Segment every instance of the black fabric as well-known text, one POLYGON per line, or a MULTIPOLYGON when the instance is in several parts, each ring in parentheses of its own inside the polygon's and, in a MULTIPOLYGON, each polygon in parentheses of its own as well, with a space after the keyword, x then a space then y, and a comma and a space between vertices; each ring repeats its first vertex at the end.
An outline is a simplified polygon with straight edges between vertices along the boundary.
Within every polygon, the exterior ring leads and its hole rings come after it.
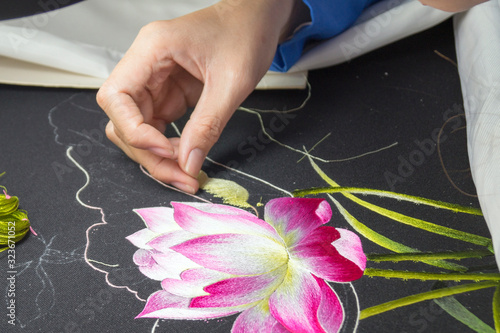
POLYGON ((18 18, 22 17, 41 13, 48 12, 62 8, 83 1, 81 0, 21 0, 11 1, 5 0, 0 2, 0 20, 18 18))
MULTIPOLYGON (((144 175, 139 168, 105 138, 103 129, 107 118, 95 102, 95 91, 25 87, 1 85, 0 90, 0 172, 6 172, 0 183, 8 188, 10 194, 18 196, 38 236, 30 235, 16 246, 16 327, 7 324, 6 303, 2 303, 0 332, 151 332, 155 319, 133 319, 145 305, 130 292, 107 285, 127 286, 143 298, 160 288, 160 283, 143 278, 131 260, 135 249, 125 238, 144 226, 132 209, 153 206, 169 206, 170 201, 197 201, 189 196, 167 189, 144 175), (87 208, 78 203, 75 196, 86 183, 86 176, 66 155, 68 147, 73 147, 70 153, 89 174, 90 182, 78 195, 87 208), (84 261, 85 252, 93 267, 84 261)), ((439 26, 342 65, 311 72, 312 98, 302 110, 287 115, 263 114, 263 122, 276 140, 300 150, 311 147, 329 133, 329 137, 313 150, 312 154, 328 159, 344 159, 396 143, 393 148, 345 162, 317 164, 340 185, 388 190, 479 208, 478 200, 461 192, 475 193, 469 170, 463 116, 445 120, 463 112, 457 67, 433 51, 455 58, 451 20, 439 26), (437 150, 430 143, 443 127, 440 152, 451 179, 461 191, 454 187, 444 173, 437 150)), ((326 185, 301 155, 270 141, 263 134, 256 116, 238 111, 209 156, 214 160, 288 190, 326 185)), ((430 300, 359 321, 358 332, 466 332, 471 331, 430 300)), ((370 212, 335 194, 336 198, 359 220, 383 235, 423 251, 463 250, 477 246, 424 232, 392 221, 370 212)), ((405 296, 430 290, 437 285, 433 282, 363 277, 353 283, 362 309, 405 296)), ((484 219, 375 197, 362 199, 438 224, 489 237, 484 219)), ((251 205, 285 194, 256 180, 207 162, 203 168, 210 176, 234 180, 249 190, 251 205)), ((300 105, 308 92, 294 91, 256 91, 244 102, 244 106, 262 109, 286 110, 300 105)), ((210 321, 160 321, 155 332, 230 332, 234 316, 210 321)), ((490 288, 461 295, 456 298, 487 324, 493 325, 491 300, 494 290, 490 288)), ((354 330, 356 315, 355 297, 348 285, 332 284, 344 305, 347 317, 344 332, 354 330)), ((377 264, 369 261, 368 267, 423 271, 440 271, 434 267, 410 262, 377 264)), ((353 230, 334 207, 331 225, 353 230)), ((385 253, 389 252, 362 237, 365 253, 385 253)), ((460 262, 465 265, 492 265, 495 259, 460 262)), ((7 260, 4 252, 0 257, 1 273, 7 274, 7 260)), ((199 192, 200 197, 219 202, 208 193, 199 192)), ((182 128, 185 118, 177 123, 182 128)))

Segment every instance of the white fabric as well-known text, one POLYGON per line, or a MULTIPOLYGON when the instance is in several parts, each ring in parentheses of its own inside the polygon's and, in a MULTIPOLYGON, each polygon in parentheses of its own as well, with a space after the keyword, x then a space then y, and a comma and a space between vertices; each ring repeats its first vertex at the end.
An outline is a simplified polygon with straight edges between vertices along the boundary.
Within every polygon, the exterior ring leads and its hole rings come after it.
POLYGON ((500 0, 492 0, 475 7, 465 13, 457 15, 454 19, 457 55, 467 122, 467 131, 469 158, 474 181, 483 213, 491 233, 497 261, 500 268, 500 0))
MULTIPOLYGON (((0 22, 0 55, 38 64, 71 72, 105 79, 131 44, 141 27, 152 21, 163 19, 171 19, 213 4, 217 0, 188 0, 178 1, 156 0, 88 0, 54 11, 23 18, 4 21, 0 22)), ((41 0, 42 4, 50 1, 41 0)))
MULTIPOLYGON (((24 18, 0 22, 0 82, 10 83, 60 86, 99 87, 128 48, 142 26, 154 20, 174 18, 213 4, 216 0, 87 0, 80 3, 54 11, 24 18), (1 56, 29 62, 36 75, 30 76, 20 70, 17 75, 8 66, 1 56), (50 76, 50 68, 62 70, 74 75, 57 73, 58 81, 50 76), (33 68, 33 64, 41 65, 33 68)), ((385 0, 371 7, 358 21, 356 25, 339 36, 310 51, 287 74, 269 72, 259 84, 258 88, 299 88, 305 86, 307 70, 333 65, 353 58, 412 34, 419 32, 448 18, 450 14, 423 6, 416 0, 385 0)), ((58 0, 40 0, 47 7, 54 7, 58 0)))

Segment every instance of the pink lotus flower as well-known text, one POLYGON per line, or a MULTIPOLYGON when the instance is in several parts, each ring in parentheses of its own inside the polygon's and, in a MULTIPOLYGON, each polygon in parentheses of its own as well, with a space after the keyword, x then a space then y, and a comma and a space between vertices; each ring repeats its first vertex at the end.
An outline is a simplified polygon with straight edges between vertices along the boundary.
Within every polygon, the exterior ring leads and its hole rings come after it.
POLYGON ((342 325, 344 315, 342 306, 335 292, 326 281, 349 282, 362 277, 366 264, 366 258, 362 250, 360 239, 352 232, 323 225, 331 219, 331 208, 324 199, 278 198, 270 201, 265 207, 265 221, 243 210, 224 205, 197 203, 172 203, 173 209, 161 207, 135 210, 142 218, 148 227, 126 238, 139 248, 133 258, 142 273, 152 279, 160 281, 163 289, 150 295, 144 309, 137 318, 189 319, 206 319, 226 316, 242 312, 233 325, 232 332, 337 332, 342 325))

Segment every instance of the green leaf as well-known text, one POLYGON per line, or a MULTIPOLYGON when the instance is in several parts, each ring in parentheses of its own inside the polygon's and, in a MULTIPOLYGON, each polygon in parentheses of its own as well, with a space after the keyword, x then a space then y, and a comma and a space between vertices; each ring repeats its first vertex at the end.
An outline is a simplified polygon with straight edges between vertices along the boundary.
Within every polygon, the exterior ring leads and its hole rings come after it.
POLYGON ((461 322, 473 330, 479 333, 495 333, 494 329, 485 323, 475 315, 464 307, 460 302, 453 297, 446 297, 442 298, 433 300, 444 310, 453 317, 457 320, 461 322))

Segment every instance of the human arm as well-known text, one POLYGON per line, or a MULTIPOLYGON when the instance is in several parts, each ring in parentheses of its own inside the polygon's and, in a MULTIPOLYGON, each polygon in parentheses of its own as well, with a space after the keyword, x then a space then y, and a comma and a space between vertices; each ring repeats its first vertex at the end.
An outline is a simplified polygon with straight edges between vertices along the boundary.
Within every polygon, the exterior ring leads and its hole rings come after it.
POLYGON ((442 10, 452 12, 457 12, 464 11, 478 4, 488 1, 489 0, 419 0, 422 4, 436 8, 442 10))

